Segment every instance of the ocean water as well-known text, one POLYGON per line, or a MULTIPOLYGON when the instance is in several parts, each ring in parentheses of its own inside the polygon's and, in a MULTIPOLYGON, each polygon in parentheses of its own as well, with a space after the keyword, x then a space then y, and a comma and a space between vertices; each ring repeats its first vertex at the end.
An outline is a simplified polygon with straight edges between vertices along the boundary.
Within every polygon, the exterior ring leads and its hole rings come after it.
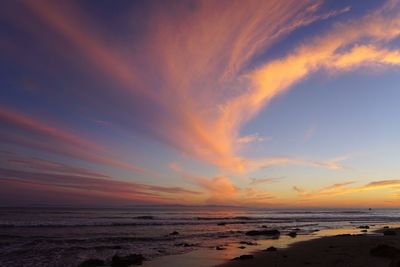
POLYGON ((110 208, 0 208, 0 266, 76 266, 85 259, 92 258, 109 259, 116 254, 140 253, 150 260, 169 255, 179 254, 206 248, 212 248, 242 241, 254 241, 254 239, 265 239, 269 237, 249 237, 244 234, 247 230, 278 229, 283 235, 298 227, 298 235, 306 235, 320 230, 344 228, 355 228, 360 225, 392 225, 400 223, 400 209, 309 209, 305 210, 259 209, 228 207, 195 207, 173 206, 161 207, 147 206, 146 207, 110 208), (175 231, 180 234, 171 235, 175 231))

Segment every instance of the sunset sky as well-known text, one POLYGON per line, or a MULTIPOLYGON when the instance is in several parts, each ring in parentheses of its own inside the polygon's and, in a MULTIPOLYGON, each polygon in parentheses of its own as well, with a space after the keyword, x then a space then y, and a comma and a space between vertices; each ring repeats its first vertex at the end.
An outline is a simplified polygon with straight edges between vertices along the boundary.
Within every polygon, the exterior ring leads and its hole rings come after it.
POLYGON ((65 205, 205 204, 244 205, 272 207, 400 207, 400 1, 357 0, 329 1, 268 0, 146 1, 77 1, 5 0, 0 9, 0 206, 65 205))

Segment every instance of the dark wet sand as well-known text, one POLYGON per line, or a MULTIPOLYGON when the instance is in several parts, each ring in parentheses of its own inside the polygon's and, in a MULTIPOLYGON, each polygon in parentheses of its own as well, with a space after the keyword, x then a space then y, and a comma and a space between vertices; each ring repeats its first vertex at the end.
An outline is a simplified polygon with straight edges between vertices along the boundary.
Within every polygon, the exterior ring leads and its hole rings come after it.
POLYGON ((370 250, 382 244, 394 247, 400 250, 400 228, 394 230, 398 235, 390 236, 385 236, 379 232, 374 235, 342 235, 327 237, 296 243, 285 249, 279 249, 273 252, 261 251, 253 254, 254 259, 238 260, 233 260, 218 266, 221 267, 276 267, 320 266, 363 267, 400 267, 400 252, 394 256, 382 257, 371 256, 370 250))

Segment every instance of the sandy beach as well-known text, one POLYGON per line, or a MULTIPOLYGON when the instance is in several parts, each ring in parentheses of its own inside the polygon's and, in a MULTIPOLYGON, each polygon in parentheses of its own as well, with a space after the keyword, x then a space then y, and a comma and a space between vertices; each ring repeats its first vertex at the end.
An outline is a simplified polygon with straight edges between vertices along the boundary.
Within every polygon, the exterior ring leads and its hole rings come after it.
POLYGON ((361 267, 373 267, 386 266, 395 267, 400 266, 400 228, 395 229, 385 229, 379 230, 374 234, 368 235, 358 234, 354 235, 346 234, 327 237, 306 241, 296 243, 284 249, 265 249, 242 259, 232 260, 218 267, 235 267, 244 266, 252 267, 269 266, 273 267, 288 266, 338 266, 361 267), (382 232, 387 231, 385 236, 382 232))

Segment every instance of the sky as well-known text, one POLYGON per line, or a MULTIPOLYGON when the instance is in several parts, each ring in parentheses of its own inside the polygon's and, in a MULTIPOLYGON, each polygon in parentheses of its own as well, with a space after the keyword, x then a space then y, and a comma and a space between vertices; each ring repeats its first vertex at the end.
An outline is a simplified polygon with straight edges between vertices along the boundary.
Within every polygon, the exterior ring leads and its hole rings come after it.
POLYGON ((259 0, 106 1, 84 0, 77 1, 7 0, 2 2, 0 16, 0 206, 92 206, 162 204, 251 206, 272 208, 303 207, 400 207, 400 104, 400 0, 335 1, 331 0, 259 0))

